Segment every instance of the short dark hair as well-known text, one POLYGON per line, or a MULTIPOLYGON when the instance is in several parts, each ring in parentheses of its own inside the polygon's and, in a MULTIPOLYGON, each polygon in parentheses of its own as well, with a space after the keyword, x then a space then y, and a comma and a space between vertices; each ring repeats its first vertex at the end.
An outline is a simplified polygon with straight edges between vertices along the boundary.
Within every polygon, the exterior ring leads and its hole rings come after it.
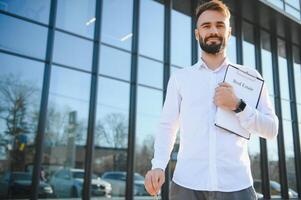
POLYGON ((196 18, 198 21, 199 16, 204 12, 208 10, 218 11, 218 12, 222 13, 225 17, 230 18, 231 16, 229 9, 224 3, 218 0, 211 0, 211 1, 204 3, 197 7, 196 12, 196 18))

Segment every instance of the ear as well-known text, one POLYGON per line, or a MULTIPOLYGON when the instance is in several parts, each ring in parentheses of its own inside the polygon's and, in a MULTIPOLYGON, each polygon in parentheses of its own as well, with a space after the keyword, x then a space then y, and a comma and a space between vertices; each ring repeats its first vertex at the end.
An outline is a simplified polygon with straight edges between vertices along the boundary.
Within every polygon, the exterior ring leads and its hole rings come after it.
POLYGON ((198 42, 199 38, 199 34, 198 29, 195 29, 195 38, 198 42))

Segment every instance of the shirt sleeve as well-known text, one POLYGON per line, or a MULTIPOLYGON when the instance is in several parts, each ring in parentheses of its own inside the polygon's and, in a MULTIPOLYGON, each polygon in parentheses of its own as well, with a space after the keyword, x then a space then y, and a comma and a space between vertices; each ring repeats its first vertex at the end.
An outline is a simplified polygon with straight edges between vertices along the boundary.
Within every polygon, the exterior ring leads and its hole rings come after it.
POLYGON ((269 97, 268 91, 266 87, 266 84, 264 84, 257 109, 251 107, 247 105, 243 111, 239 113, 235 113, 238 118, 242 127, 246 129, 252 133, 258 134, 259 136, 264 138, 267 139, 272 139, 276 137, 278 133, 278 129, 279 123, 278 118, 275 114, 275 112, 272 104, 269 97))
POLYGON ((166 167, 170 158, 170 155, 175 142, 177 130, 179 129, 179 117, 181 100, 181 96, 179 92, 177 81, 175 75, 172 75, 170 78, 168 83, 166 96, 162 111, 160 117, 160 119, 155 136, 154 151, 154 157, 152 160, 152 169, 159 168, 165 170, 166 167))

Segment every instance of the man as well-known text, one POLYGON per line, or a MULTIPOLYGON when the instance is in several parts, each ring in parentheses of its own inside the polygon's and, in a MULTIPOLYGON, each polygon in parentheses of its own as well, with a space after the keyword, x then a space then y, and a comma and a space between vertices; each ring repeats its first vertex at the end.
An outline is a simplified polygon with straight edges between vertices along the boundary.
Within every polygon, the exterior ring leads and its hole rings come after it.
MULTIPOLYGON (((199 43, 202 50, 201 60, 191 67, 177 71, 171 76, 168 84, 166 96, 154 145, 155 151, 152 163, 152 170, 148 171, 145 178, 145 187, 152 196, 157 194, 165 180, 164 171, 170 158, 170 154, 174 144, 178 128, 180 128, 180 146, 170 192, 170 200, 250 200, 257 199, 256 194, 252 186, 253 182, 251 174, 248 152, 248 140, 219 128, 214 125, 215 116, 217 107, 233 111, 241 126, 254 134, 267 139, 276 138, 278 130, 278 119, 274 112, 265 84, 261 95, 257 109, 251 107, 236 96, 231 85, 223 82, 225 71, 229 62, 226 56, 225 48, 231 35, 230 20, 230 13, 226 5, 219 1, 214 0, 204 4, 197 8, 197 27, 195 31, 195 36, 199 43)), ((239 65, 231 64, 256 74, 261 76, 256 70, 239 65)))

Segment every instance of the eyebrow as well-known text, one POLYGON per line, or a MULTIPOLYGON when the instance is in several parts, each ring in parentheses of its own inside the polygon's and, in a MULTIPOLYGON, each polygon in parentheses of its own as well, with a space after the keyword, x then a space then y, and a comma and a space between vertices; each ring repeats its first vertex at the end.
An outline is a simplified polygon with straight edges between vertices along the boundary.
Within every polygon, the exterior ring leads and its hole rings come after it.
MULTIPOLYGON (((209 25, 212 23, 210 22, 205 22, 200 25, 201 26, 209 25)), ((223 24, 223 25, 227 24, 223 21, 218 21, 215 23, 219 24, 223 24)))

